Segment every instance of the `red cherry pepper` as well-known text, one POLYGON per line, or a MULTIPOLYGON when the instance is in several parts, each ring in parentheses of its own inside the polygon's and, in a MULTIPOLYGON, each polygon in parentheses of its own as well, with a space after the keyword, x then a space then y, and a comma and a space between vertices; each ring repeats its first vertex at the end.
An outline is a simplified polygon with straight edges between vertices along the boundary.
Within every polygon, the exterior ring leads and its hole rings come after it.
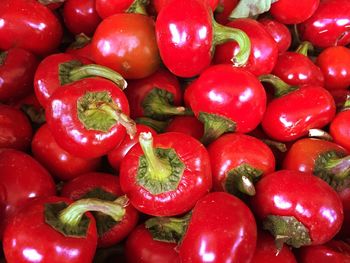
POLYGON ((137 224, 138 218, 138 212, 127 200, 123 195, 119 182, 119 177, 106 173, 92 172, 83 174, 64 184, 61 191, 61 195, 69 198, 73 200, 77 200, 87 198, 97 198, 102 200, 113 201, 119 198, 119 202, 123 207, 124 211, 120 213, 120 217, 118 221, 107 215, 100 213, 92 213, 95 218, 98 234, 98 247, 109 247, 116 244, 125 238, 137 224))
POLYGON ((316 128, 321 128, 330 123, 335 115, 335 103, 333 98, 329 92, 321 86, 313 85, 302 85, 298 87, 294 87, 287 84, 277 77, 273 75, 260 76, 261 81, 271 82, 275 86, 276 90, 275 94, 276 98, 269 102, 267 106, 266 111, 262 120, 262 126, 267 135, 278 141, 287 142, 300 138, 308 133, 309 129, 316 128))
POLYGON ((326 182, 310 173, 288 170, 280 170, 263 177, 256 185, 256 194, 251 199, 252 208, 259 219, 264 221, 264 228, 269 230, 274 236, 277 242, 278 248, 282 248, 283 243, 296 247, 322 244, 331 240, 339 231, 343 221, 343 209, 341 201, 337 194, 326 182))
POLYGON ((341 228, 337 235, 337 238, 342 238, 340 239, 346 240, 349 238, 350 234, 350 188, 348 187, 340 191, 338 191, 338 194, 342 202, 343 206, 344 216, 344 220, 341 228))
POLYGON ((89 60, 90 61, 94 61, 93 56, 92 58, 92 53, 91 38, 90 38, 84 34, 79 34, 75 36, 75 41, 69 45, 65 52, 66 53, 73 55, 77 57, 81 57, 89 60))
POLYGON ((60 43, 62 35, 62 28, 59 21, 50 9, 41 4, 36 0, 3 0, 0 7, 0 17, 1 21, 0 26, 0 50, 7 50, 13 47, 17 47, 22 48, 37 55, 46 55, 54 51, 60 43))
POLYGON ((84 173, 95 171, 100 167, 101 162, 101 158, 88 159, 82 158, 77 157, 71 154, 64 150, 58 145, 53 136, 47 124, 45 123, 37 130, 35 134, 31 143, 32 145, 31 149, 34 156, 52 175, 61 180, 70 180, 84 173))
POLYGON ((42 4, 46 6, 51 10, 53 10, 57 9, 62 5, 65 0, 36 0, 41 4, 42 4))
POLYGON ((122 161, 120 169, 120 181, 122 189, 129 198, 132 205, 140 211, 149 215, 162 216, 168 216, 177 215, 188 211, 194 206, 198 199, 208 193, 212 185, 212 181, 209 156, 207 151, 203 145, 191 136, 181 133, 170 132, 157 135, 153 138, 151 133, 141 133, 139 137, 139 144, 136 144, 127 154, 122 161))
POLYGON ((6 102, 15 100, 23 97, 31 93, 33 89, 33 82, 34 74, 38 64, 37 58, 31 53, 21 48, 12 48, 7 51, 0 53, 0 102, 6 102))
POLYGON ((224 25, 228 23, 230 20, 229 21, 229 16, 233 10, 234 10, 237 5, 239 1, 237 0, 219 0, 219 2, 214 14, 215 18, 217 22, 224 25))
POLYGON ((225 134, 217 139, 208 146, 208 151, 210 158, 212 168, 213 182, 213 187, 215 191, 225 191, 234 194, 241 192, 245 194, 251 195, 255 194, 254 182, 258 180, 260 176, 273 172, 275 168, 275 161, 273 153, 268 146, 258 139, 251 136, 237 133, 225 134))
MULTIPOLYGON (((226 26, 239 29, 245 32, 248 36, 250 40, 251 44, 251 50, 250 55, 247 62, 244 67, 244 68, 252 73, 257 76, 264 74, 269 74, 273 69, 276 63, 278 54, 278 48, 277 44, 272 37, 264 28, 258 21, 252 19, 246 18, 236 19, 233 21, 226 24, 226 26)), ((215 52, 213 60, 215 64, 232 64, 231 60, 233 55, 237 53, 240 49, 236 42, 231 41, 217 46, 215 52)))
POLYGON ((171 119, 165 129, 165 132, 181 132, 190 135, 195 138, 199 140, 202 138, 204 131, 204 127, 203 123, 199 121, 196 117, 192 116, 175 116, 175 117, 171 119))
POLYGON ((82 158, 94 158, 102 156, 117 146, 124 139, 126 128, 128 134, 132 137, 135 133, 135 123, 127 116, 129 113, 129 105, 126 97, 120 88, 112 82, 108 80, 96 77, 83 79, 63 86, 54 93, 50 98, 46 111, 46 119, 50 129, 56 141, 63 149, 72 154, 82 158))
MULTIPOLYGON (((350 21, 349 17, 350 13, 350 2, 347 0, 324 0, 326 1, 321 1, 316 11, 309 19, 302 23, 298 25, 298 29, 301 39, 311 42, 315 46, 321 48, 326 48, 332 46, 344 46, 350 43, 350 33, 349 31, 350 21)), ((304 3, 304 1, 300 1, 300 3, 304 3)), ((297 14, 298 12, 294 12, 297 14)))
POLYGON ((130 11, 134 8, 135 8, 136 3, 137 5, 141 2, 143 2, 143 0, 121 0, 123 1, 117 0, 94 0, 95 4, 96 10, 99 16, 104 19, 112 15, 119 13, 124 13, 130 11))
MULTIPOLYGON (((171 0, 153 0, 152 2, 156 12, 159 13, 163 7, 167 5, 171 0)), ((210 6, 213 11, 215 10, 218 4, 219 0, 202 0, 202 1, 210 6)))
POLYGON ((212 66, 207 69, 193 82, 188 87, 185 92, 185 102, 192 110, 197 118, 204 123, 205 129, 202 141, 206 144, 217 138, 222 134, 226 132, 233 131, 244 133, 249 132, 256 128, 261 121, 266 108, 266 94, 264 89, 255 76, 243 69, 232 67, 230 64, 212 66))
POLYGON ((347 149, 350 153, 350 131, 349 127, 350 119, 350 94, 349 94, 347 99, 342 110, 343 111, 338 112, 337 114, 330 124, 329 129, 329 131, 335 142, 347 149))
POLYGON ((231 54, 231 64, 238 66, 242 66, 246 64, 250 53, 250 42, 248 37, 242 30, 222 26, 213 20, 211 8, 200 0, 179 0, 177 1, 171 1, 159 12, 156 22, 156 28, 157 42, 162 60, 166 67, 174 74, 181 77, 193 77, 199 74, 210 65, 212 57, 212 53, 216 45, 232 40, 236 40, 241 50, 235 55, 231 54))
POLYGON ((273 3, 272 3, 271 7, 269 11, 272 16, 277 20, 284 24, 298 24, 303 22, 312 16, 315 12, 320 4, 320 0, 311 0, 297 1, 283 0, 279 0, 273 3))

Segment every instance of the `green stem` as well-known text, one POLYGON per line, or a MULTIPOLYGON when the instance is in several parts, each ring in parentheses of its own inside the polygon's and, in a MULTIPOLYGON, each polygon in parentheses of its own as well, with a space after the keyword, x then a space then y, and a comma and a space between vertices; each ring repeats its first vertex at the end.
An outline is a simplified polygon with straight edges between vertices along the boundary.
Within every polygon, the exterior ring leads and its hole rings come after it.
POLYGON ((268 139, 262 139, 263 142, 271 148, 272 147, 276 148, 278 151, 283 153, 287 151, 287 147, 286 144, 276 141, 268 139))
POLYGON ((333 174, 334 174, 337 179, 343 179, 341 180, 347 179, 350 175, 350 155, 342 158, 334 159, 329 160, 325 167, 328 170, 333 174))
POLYGON ((97 76, 100 77, 105 78, 115 83, 120 88, 123 90, 127 87, 127 83, 125 79, 118 73, 110 68, 99 65, 93 64, 89 64, 87 65, 81 66, 73 69, 70 71, 69 76, 70 81, 76 81, 85 78, 97 76))
POLYGON ((309 129, 308 133, 308 137, 322 139, 322 140, 333 141, 333 139, 331 135, 325 131, 320 129, 309 129))
POLYGON ((149 3, 149 0, 135 0, 131 5, 126 11, 126 13, 133 13, 137 14, 148 15, 147 12, 146 7, 149 3))
POLYGON ((347 110, 349 110, 350 108, 350 94, 347 94, 345 103, 344 104, 342 108, 342 111, 347 110))
POLYGON ((140 117, 135 120, 136 122, 137 123, 145 125, 150 127, 154 129, 157 133, 161 133, 164 132, 169 123, 169 121, 163 121, 155 120, 151 118, 145 117, 140 117))
POLYGON ((148 132, 141 132, 139 136, 139 142, 143 151, 148 167, 149 175, 152 179, 160 181, 164 181, 165 180, 171 175, 172 171, 171 166, 166 162, 160 160, 157 156, 153 147, 153 140, 152 133, 148 132))
POLYGON ((214 46, 225 43, 229 41, 236 41, 239 46, 239 51, 236 56, 231 59, 234 66, 239 67, 245 66, 250 56, 251 48, 251 43, 249 38, 247 34, 243 31, 239 29, 224 26, 218 23, 213 19, 213 25, 214 35, 213 44, 214 46))
POLYGON ((124 196, 118 198, 114 201, 107 201, 93 198, 83 199, 78 200, 71 204, 66 208, 59 213, 59 220, 66 225, 73 227, 77 226, 80 222, 84 213, 91 211, 96 211, 108 215, 113 218, 117 222, 121 220, 125 214, 125 207, 128 201, 128 199, 124 196))
POLYGON ((283 80, 276 76, 271 74, 267 74, 265 75, 261 75, 259 78, 260 81, 269 83, 273 85, 275 91, 274 93, 275 97, 280 97, 289 93, 297 89, 297 87, 296 86, 292 86, 284 82, 283 80))
POLYGON ((313 44, 307 41, 303 41, 298 47, 296 51, 294 52, 301 54, 305 56, 308 56, 308 51, 311 51, 311 53, 314 49, 313 45, 311 45, 313 44))
POLYGON ((38 2, 44 5, 48 5, 56 3, 63 3, 67 0, 38 0, 38 2))
POLYGON ((72 49, 77 49, 85 47, 87 44, 91 43, 91 38, 87 36, 83 33, 81 33, 75 36, 75 41, 68 47, 72 49))

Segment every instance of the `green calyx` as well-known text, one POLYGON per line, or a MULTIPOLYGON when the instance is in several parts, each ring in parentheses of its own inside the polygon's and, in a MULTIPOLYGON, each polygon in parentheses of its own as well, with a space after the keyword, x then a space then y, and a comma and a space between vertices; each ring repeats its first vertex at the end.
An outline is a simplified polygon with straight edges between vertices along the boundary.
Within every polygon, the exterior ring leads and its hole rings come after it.
POLYGON ((218 23, 212 18, 214 36, 213 41, 213 51, 215 46, 221 44, 225 43, 229 41, 236 41, 239 46, 239 51, 231 60, 234 66, 241 67, 245 65, 248 61, 251 51, 251 43, 249 38, 247 34, 243 31, 239 29, 224 26, 218 23))
POLYGON ((307 41, 303 41, 298 47, 296 51, 294 52, 301 54, 305 56, 308 56, 308 52, 311 51, 311 53, 314 49, 313 45, 311 45, 313 44, 307 41))
POLYGON ((262 171, 255 168, 248 164, 244 163, 228 171, 226 179, 224 182, 224 188, 226 192, 236 195, 240 192, 247 195, 252 196, 256 193, 255 189, 254 184, 263 173, 262 171))
POLYGON ((349 180, 350 174, 350 156, 346 156, 342 153, 337 151, 330 151, 320 154, 316 159, 313 173, 325 181, 336 190, 339 191, 348 186, 350 182, 349 180))
POLYGON ((64 85, 72 82, 72 80, 70 78, 70 72, 75 68, 81 67, 83 65, 82 62, 81 62, 77 60, 73 60, 59 64, 59 77, 60 85, 64 85))
POLYGON ((81 199, 76 201, 69 205, 64 202, 45 204, 44 217, 45 215, 45 222, 64 235, 74 237, 86 237, 88 228, 91 220, 85 215, 86 212, 93 211, 99 212, 107 215, 113 218, 114 221, 119 221, 125 216, 125 207, 128 202, 127 198, 124 196, 113 201, 109 201, 93 198, 81 199))
POLYGON ((69 48, 74 49, 79 49, 84 47, 90 43, 91 43, 91 38, 87 36, 83 33, 81 33, 75 36, 75 40, 69 47, 69 48))
POLYGON ((259 78, 260 81, 269 83, 273 85, 275 91, 274 92, 275 97, 281 97, 290 93, 299 88, 295 86, 292 86, 284 82, 283 80, 276 76, 271 74, 267 74, 265 75, 261 75, 259 78))
POLYGON ((151 119, 153 118, 144 117, 140 117, 136 119, 136 123, 145 125, 150 127, 154 129, 157 133, 160 133, 164 132, 169 123, 169 120, 162 121, 151 119))
POLYGON ((145 226, 151 234, 154 240, 173 243, 180 243, 184 236, 187 230, 191 217, 191 213, 187 213, 184 217, 180 218, 170 217, 154 217, 149 219, 145 222, 145 226))
POLYGON ((234 132, 236 128, 236 123, 229 119, 225 117, 214 114, 204 112, 200 112, 198 116, 198 118, 204 125, 204 133, 202 139, 201 137, 201 142, 205 145, 207 145, 219 137, 223 134, 229 132, 234 132))
POLYGON ((183 107, 173 105, 174 99, 174 95, 166 90, 160 88, 154 87, 147 95, 143 100, 142 105, 144 112, 144 116, 149 117, 153 119, 162 120, 167 119, 172 116, 181 115, 187 115, 194 114, 190 110, 183 107))
POLYGON ((83 123, 84 127, 89 130, 96 130, 104 132, 108 132, 112 126, 118 122, 119 123, 126 128, 128 134, 132 137, 134 137, 136 133, 136 123, 132 120, 120 110, 118 106, 114 103, 110 94, 106 92, 88 92, 78 99, 77 106, 77 111, 79 120, 83 123))
POLYGON ((170 148, 166 149, 162 148, 153 148, 153 138, 151 133, 142 132, 139 137, 139 141, 143 151, 144 155, 140 156, 139 161, 139 165, 136 178, 137 184, 141 186, 151 193, 155 195, 170 191, 176 190, 186 166, 180 159, 174 149, 170 148))
POLYGON ((8 53, 7 51, 2 51, 4 52, 0 52, 0 65, 1 67, 4 63, 7 57, 8 53))
POLYGON ((312 241, 310 236, 309 231, 306 227, 293 216, 280 216, 270 215, 264 220, 263 225, 264 229, 269 231, 275 238, 276 247, 280 252, 284 243, 285 243, 296 248, 303 246, 310 245, 312 241))
POLYGON ((148 0, 134 0, 134 1, 126 11, 126 13, 133 13, 138 14, 147 15, 146 7, 148 6, 150 1, 148 0))

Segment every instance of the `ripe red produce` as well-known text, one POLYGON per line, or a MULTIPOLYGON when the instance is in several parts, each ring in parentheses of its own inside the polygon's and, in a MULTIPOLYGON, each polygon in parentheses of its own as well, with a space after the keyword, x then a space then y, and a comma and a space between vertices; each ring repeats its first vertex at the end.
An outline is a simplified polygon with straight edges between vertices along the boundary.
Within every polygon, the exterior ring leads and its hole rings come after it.
MULTIPOLYGON (((244 68, 252 73, 257 76, 264 74, 269 74, 273 69, 276 63, 278 54, 278 48, 277 44, 272 37, 264 28, 258 21, 252 19, 247 18, 237 19, 225 25, 232 28, 240 29, 245 32, 248 36, 250 40, 251 44, 251 50, 250 55, 247 62, 244 66, 244 68)), ((232 64, 232 56, 238 52, 240 48, 237 44, 237 42, 232 41, 217 46, 215 52, 213 60, 215 64, 220 64, 224 63, 228 64, 232 64)))
POLYGON ((330 123, 330 121, 334 118, 336 109, 334 100, 331 94, 321 86, 315 85, 302 85, 298 87, 294 87, 287 84, 280 79, 273 75, 268 75, 264 76, 261 76, 260 80, 272 83, 276 90, 274 95, 278 97, 268 103, 262 122, 262 126, 267 135, 276 140, 284 142, 292 141, 307 135, 309 130, 313 128, 321 128, 330 123))
POLYGON ((193 77, 199 74, 210 65, 212 57, 212 53, 216 45, 232 40, 237 41, 240 48, 239 52, 235 55, 231 54, 231 62, 236 66, 242 66, 246 64, 250 53, 250 42, 248 37, 242 30, 222 26, 212 19, 212 12, 211 8, 200 0, 178 0, 176 1, 171 1, 159 12, 156 22, 156 29, 157 41, 161 57, 164 64, 173 74, 182 77, 193 77))
POLYGON ((330 124, 329 129, 330 133, 333 138, 335 142, 347 149, 350 153, 350 131, 349 127, 350 119, 350 94, 349 94, 347 99, 342 110, 343 111, 338 112, 337 114, 330 124))
POLYGON ((258 20, 269 34, 271 35, 277 44, 279 54, 280 53, 282 53, 288 50, 291 44, 292 39, 291 34, 287 26, 275 20, 270 18, 265 17, 258 20))
POLYGON ((285 243, 294 247, 323 244, 331 240, 339 231, 343 221, 343 209, 341 201, 337 194, 326 182, 310 173, 288 170, 280 170, 263 177, 256 185, 256 195, 251 198, 252 209, 259 219, 264 221, 264 228, 269 230, 274 236, 279 248, 285 243))
POLYGON ((59 179, 64 181, 72 179, 84 173, 95 171, 98 169, 101 163, 101 158, 87 159, 77 157, 71 154, 64 150, 58 145, 53 136, 47 124, 45 123, 37 130, 35 134, 31 143, 32 147, 31 149, 35 159, 39 161, 50 173, 52 175, 59 179))
POLYGON ((127 98, 119 87, 109 80, 96 77, 94 78, 86 78, 63 86, 54 93, 50 98, 46 111, 46 119, 50 129, 56 141, 63 149, 72 154, 82 158, 93 158, 100 157, 116 147, 123 139, 127 131, 130 136, 135 135, 135 123, 128 117, 129 109, 127 98))
POLYGON ((8 149, 0 149, 0 182, 5 194, 4 204, 5 211, 1 211, 0 214, 4 214, 5 218, 2 218, 0 233, 1 237, 7 220, 13 215, 30 200, 37 197, 45 197, 55 195, 56 190, 54 182, 49 173, 33 158, 29 155, 20 151, 8 149))
POLYGON ((228 23, 229 22, 229 18, 228 18, 231 13, 237 5, 239 1, 240 0, 219 0, 218 6, 214 13, 216 21, 219 23, 224 25, 228 23))
POLYGON ((46 6, 50 9, 53 10, 57 9, 62 5, 65 0, 36 0, 40 3, 46 6))
POLYGON ((67 0, 64 2, 63 13, 64 22, 69 31, 75 35, 78 34, 83 33, 89 36, 92 36, 101 20, 101 19, 96 10, 95 5, 95 0, 67 0))
MULTIPOLYGON (((159 13, 162 8, 168 4, 171 0, 153 0, 152 2, 156 12, 159 13)), ((213 11, 215 10, 219 2, 219 0, 200 0, 202 1, 210 6, 213 11)))
POLYGON ((95 221, 90 213, 85 214, 81 220, 72 219, 68 218, 61 219, 59 212, 70 204, 71 200, 66 198, 53 196, 54 197, 41 198, 34 201, 28 205, 15 215, 6 228, 3 243, 4 254, 8 263, 41 262, 59 263, 66 262, 83 263, 92 262, 95 253, 97 240, 97 234, 95 221))
POLYGON ((154 73, 159 67, 160 61, 154 26, 154 22, 151 17, 145 15, 129 13, 127 14, 117 14, 104 19, 98 26, 92 39, 91 47, 94 60, 96 63, 110 68, 120 73, 125 79, 137 79, 146 77, 154 73))
POLYGON ((272 4, 269 11, 272 16, 277 20, 284 24, 298 24, 305 21, 313 15, 317 9, 320 3, 320 0, 308 0, 298 1, 282 0, 278 0, 272 4))
POLYGON ((153 136, 156 135, 156 131, 154 131, 151 127, 141 124, 136 124, 136 131, 137 131, 134 137, 130 138, 129 136, 125 136, 123 140, 116 148, 107 153, 108 162, 111 167, 117 171, 119 171, 121 162, 130 149, 136 144, 138 143, 138 138, 141 132, 151 132, 153 136))
POLYGON ((21 48, 12 48, 7 51, 0 52, 0 102, 6 102, 15 100, 23 97, 29 94, 33 91, 33 82, 34 74, 38 64, 37 58, 31 53, 21 48))
POLYGON ((188 135, 181 133, 170 132, 154 136, 154 140, 151 133, 141 133, 139 137, 139 144, 136 144, 127 154, 122 161, 120 169, 120 181, 122 189, 129 198, 132 205, 141 212, 151 215, 158 216, 168 216, 177 215, 189 211, 195 204, 197 200, 209 192, 212 185, 212 180, 209 156, 206 149, 199 141, 188 135))
POLYGON ((255 193, 254 183, 263 175, 273 172, 275 169, 275 159, 273 153, 267 145, 258 139, 251 136, 237 133, 223 135, 217 139, 208 146, 208 151, 210 158, 212 168, 213 182, 213 189, 217 191, 225 191, 234 194, 241 192, 250 195, 254 195, 255 193))
POLYGON ((98 234, 98 247, 109 247, 123 240, 132 230, 136 226, 138 219, 138 212, 128 201, 126 197, 124 196, 119 183, 119 177, 106 173, 92 172, 83 174, 65 183, 62 188, 61 195, 69 198, 73 200, 77 200, 85 198, 97 198, 101 200, 113 201, 118 204, 118 203, 123 207, 119 214, 118 221, 109 216, 99 212, 97 213, 93 212, 93 216, 95 217, 98 234))
POLYGON ((252 263, 282 263, 280 262, 287 263, 298 263, 293 253, 290 248, 285 244, 281 250, 277 249, 275 241, 273 237, 269 234, 264 231, 258 231, 258 237, 257 244, 252 261, 252 263))
POLYGON ((298 262, 303 263, 348 263, 350 262, 350 245, 344 241, 336 240, 332 240, 324 245, 310 246, 301 248, 298 252, 298 262))
POLYGON ((181 132, 190 135, 198 140, 202 138, 204 131, 204 126, 196 117, 192 116, 176 116, 170 120, 169 124, 165 127, 165 132, 181 132))
POLYGON ((127 262, 138 263, 150 263, 159 262, 176 263, 180 263, 180 259, 176 249, 177 244, 174 242, 164 242, 154 239, 149 231, 145 228, 144 223, 135 228, 128 237, 126 241, 125 248, 125 253, 127 262))
POLYGON ((343 89, 347 89, 350 85, 350 67, 349 63, 350 57, 350 49, 340 46, 336 46, 334 47, 330 47, 323 50, 319 55, 316 62, 320 68, 324 76, 325 80, 325 86, 328 90, 343 89))
POLYGON ((32 127, 30 122, 26 115, 20 110, 10 106, 4 104, 0 104, 0 148, 11 148, 24 151, 28 149, 30 145, 30 142, 32 138, 32 127))
POLYGON ((255 76, 243 69, 232 67, 230 64, 212 66, 207 69, 193 82, 187 88, 184 96, 186 105, 190 107, 198 119, 204 123, 205 131, 202 140, 204 143, 208 143, 219 137, 223 133, 231 131, 246 133, 251 131, 256 128, 261 121, 266 107, 266 94, 264 88, 255 76))
POLYGON ((118 13, 125 13, 132 10, 141 3, 142 5, 143 0, 95 0, 95 7, 97 12, 100 17, 104 19, 105 18, 118 13))
POLYGON ((75 41, 69 45, 65 52, 69 54, 73 55, 77 57, 80 57, 88 59, 90 61, 94 61, 92 55, 91 38, 90 38, 84 34, 79 34, 75 36, 75 41))
POLYGON ((280 78, 285 82, 291 85, 297 86, 305 84, 324 86, 324 77, 322 72, 320 68, 314 64, 312 60, 307 55, 309 49, 312 49, 311 43, 307 42, 301 43, 296 52, 289 51, 282 53, 278 56, 277 62, 272 72, 275 75, 280 78))
POLYGON ((207 194, 198 201, 191 213, 182 218, 153 218, 145 222, 147 227, 152 231, 154 238, 161 238, 163 241, 174 237, 176 241, 180 240, 178 249, 181 263, 194 262, 251 262, 256 245, 257 235, 257 229, 255 220, 251 211, 241 200, 236 197, 224 192, 216 192, 207 194))
POLYGON ((181 115, 189 113, 184 109, 186 108, 180 106, 182 102, 182 91, 178 79, 168 71, 164 69, 158 69, 156 72, 149 76, 141 79, 128 81, 128 88, 124 91, 128 99, 131 111, 130 117, 135 118, 139 117, 148 117, 161 120, 176 115, 181 115))
POLYGON ((344 240, 348 239, 350 235, 350 188, 348 187, 338 192, 338 196, 339 195, 343 205, 344 217, 344 219, 342 227, 337 236, 337 238, 340 238, 344 240))
MULTIPOLYGON (((325 48, 333 46, 344 46, 350 43, 350 33, 349 29, 350 23, 350 2, 347 0, 325 0, 320 2, 319 6, 313 15, 306 21, 298 25, 299 34, 302 40, 310 41, 315 46, 321 48, 325 48)), ((299 1, 301 3, 308 2, 310 1, 299 1)), ((299 10, 294 14, 298 14, 301 10, 299 10)), ((296 4, 294 1, 290 3, 296 4)))
POLYGON ((0 7, 0 50, 7 50, 13 47, 23 48, 37 55, 46 55, 54 51, 60 43, 62 35, 62 29, 59 21, 50 9, 41 4, 36 0, 2 0, 0 7))

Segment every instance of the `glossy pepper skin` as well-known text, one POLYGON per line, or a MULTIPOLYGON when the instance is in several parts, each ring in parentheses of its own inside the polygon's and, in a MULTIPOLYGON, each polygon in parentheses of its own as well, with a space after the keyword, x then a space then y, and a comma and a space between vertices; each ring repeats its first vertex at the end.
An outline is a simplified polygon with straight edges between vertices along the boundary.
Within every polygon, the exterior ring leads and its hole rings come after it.
POLYGON ((350 43, 350 33, 348 29, 350 22, 349 16, 350 12, 350 5, 349 1, 345 0, 328 0, 324 1, 321 1, 316 11, 309 19, 298 25, 298 31, 302 40, 310 41, 314 46, 321 48, 326 48, 332 46, 338 46, 336 45, 344 46, 350 43))
POLYGON ((350 110, 348 109, 338 113, 332 121, 329 128, 331 136, 333 137, 335 142, 347 149, 350 153, 350 133, 349 129, 350 117, 350 110))
POLYGON ((97 234, 95 221, 91 214, 87 214, 89 221, 86 237, 79 237, 65 236, 61 233, 45 222, 44 213, 44 206, 49 203, 64 202, 68 204, 72 202, 70 199, 61 197, 52 196, 35 200, 15 215, 7 227, 4 236, 3 246, 6 259, 8 263, 40 262, 51 263, 72 262, 81 263, 92 262, 96 248, 97 240, 97 234))
MULTIPOLYGON (((169 159, 157 159, 156 164, 159 167, 154 167, 153 163, 147 162, 147 166, 139 165, 143 163, 140 158, 145 156, 140 144, 136 144, 127 154, 122 161, 120 169, 120 181, 122 189, 129 198, 132 205, 141 212, 151 215, 158 216, 171 216, 181 214, 190 210, 195 204, 197 200, 209 192, 212 185, 212 181, 210 163, 208 152, 200 142, 189 135, 175 132, 169 132, 154 136, 153 146, 148 147, 149 152, 157 149, 172 150, 165 155, 172 158, 172 178, 169 182, 169 159), (156 184, 159 188, 153 188, 152 183, 156 184), (164 161, 166 164, 164 168, 164 161)), ((149 134, 141 138, 147 142, 153 137, 149 134)))
POLYGON ((83 79, 61 87, 51 97, 48 105, 46 109, 46 119, 49 127, 57 143, 65 150, 70 153, 82 158, 94 158, 102 156, 117 146, 122 140, 126 133, 125 128, 117 121, 112 117, 114 121, 106 126, 100 127, 100 121, 104 122, 107 119, 110 112, 113 114, 120 111, 127 115, 129 114, 129 105, 126 97, 120 88, 110 81, 98 77, 83 79), (86 112, 90 106, 84 106, 86 101, 90 101, 90 96, 94 97, 91 102, 98 98, 92 106, 98 113, 102 112, 97 107, 108 105, 107 113, 103 110, 102 113, 106 113, 103 117, 99 117, 96 126, 88 121, 84 122, 83 118, 87 117, 86 112), (106 99, 104 102, 99 100, 101 96, 106 99), (81 115, 79 115, 78 106, 81 107, 81 115), (108 106, 112 105, 113 110, 108 106))
POLYGON ((25 49, 37 55, 46 55, 52 53, 59 46, 62 35, 62 27, 59 21, 50 9, 49 9, 35 0, 3 0, 0 7, 0 18, 4 21, 0 25, 0 49, 7 50, 13 47, 17 47, 25 49))

